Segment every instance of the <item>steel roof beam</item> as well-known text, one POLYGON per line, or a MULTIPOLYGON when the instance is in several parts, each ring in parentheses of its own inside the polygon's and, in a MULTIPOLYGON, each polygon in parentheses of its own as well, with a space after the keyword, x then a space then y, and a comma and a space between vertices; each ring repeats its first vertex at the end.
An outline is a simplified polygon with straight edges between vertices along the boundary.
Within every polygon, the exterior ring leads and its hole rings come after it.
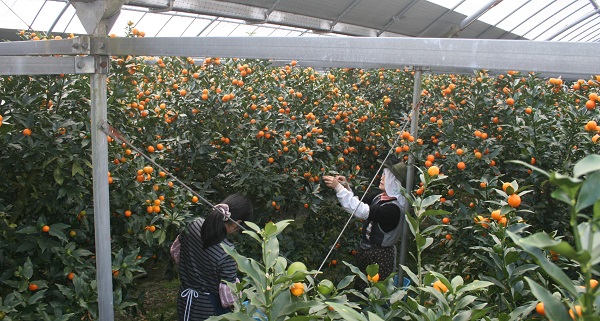
POLYGON ((557 10, 551 15, 545 19, 544 20, 540 20, 540 22, 533 27, 528 30, 528 31, 523 33, 523 37, 527 38, 526 37, 526 35, 538 27, 545 22, 546 22, 551 18, 555 16, 570 6, 574 3, 578 1, 579 0, 573 0, 573 1, 569 3, 565 6, 558 10, 557 10))
POLYGON ((49 34, 50 34, 58 22, 62 17, 68 8, 69 8, 70 4, 67 2, 55 19, 52 24, 49 28, 47 32, 49 34))
POLYGON ((486 12, 493 8, 495 6, 502 2, 504 0, 490 0, 476 11, 461 21, 458 26, 455 26, 449 30, 449 32, 443 37, 449 37, 447 38, 456 37, 458 33, 464 29, 486 12))
POLYGON ((484 34, 490 29, 497 26, 509 17, 511 17, 515 12, 519 10, 526 5, 532 1, 533 0, 529 0, 522 2, 520 5, 513 10, 507 15, 495 24, 493 25, 491 25, 478 35, 476 38, 478 38, 482 36, 484 34))
MULTIPOLYGON (((453 8, 446 9, 444 13, 435 19, 424 29, 416 36, 419 37, 420 37, 431 28, 434 24, 448 13, 453 11, 459 6, 465 2, 467 0, 461 0, 460 2, 456 4, 453 8)), ((532 0, 528 0, 530 1, 532 0)))
POLYGON ((362 0, 355 0, 343 10, 342 13, 340 13, 336 19, 332 21, 329 29, 330 29, 331 32, 336 24, 353 8, 362 0))
POLYGON ((516 29, 524 23, 542 11, 553 3, 557 1, 558 0, 553 0, 552 2, 545 6, 540 8, 540 9, 531 15, 526 19, 522 21, 511 29, 506 31, 499 37, 500 39, 502 38, 516 29))
POLYGON ((566 41, 578 41, 585 38, 587 36, 591 35, 600 28, 600 23, 596 23, 589 27, 590 28, 583 29, 578 33, 572 33, 568 35, 572 37, 566 41), (579 40, 574 40, 578 38, 579 36, 579 40))
POLYGON ((404 18, 404 13, 405 13, 416 4, 420 0, 413 0, 389 20, 389 22, 382 28, 378 31, 376 35, 379 37, 380 36, 394 23, 404 18))
POLYGON ((544 39, 545 41, 549 41, 555 38, 559 35, 568 30, 574 26, 585 20, 598 13, 600 13, 600 9, 597 9, 581 17, 575 21, 565 26, 550 36, 549 36, 544 39))
MULTIPOLYGON (((554 25, 552 25, 549 27, 541 33, 536 37, 531 40, 537 40, 543 35, 550 30, 556 26, 554 25)), ((576 14, 578 12, 582 10, 586 7, 586 4, 584 4, 584 5, 577 8, 577 9, 570 13, 570 15, 576 14)))

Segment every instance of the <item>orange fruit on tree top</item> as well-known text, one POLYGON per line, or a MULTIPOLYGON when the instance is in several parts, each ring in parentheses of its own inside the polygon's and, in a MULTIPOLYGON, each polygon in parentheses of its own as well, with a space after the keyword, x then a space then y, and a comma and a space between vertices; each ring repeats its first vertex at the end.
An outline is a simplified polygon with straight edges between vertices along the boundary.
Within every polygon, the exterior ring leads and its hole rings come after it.
POLYGON ((464 170, 466 168, 466 164, 464 162, 460 162, 457 164, 457 168, 460 170, 464 170))
POLYGON ((429 176, 434 176, 438 175, 440 171, 438 167, 436 166, 431 166, 431 168, 430 166, 428 170, 427 173, 428 171, 429 176))
POLYGON ((518 207, 521 203, 521 199, 519 195, 517 194, 513 194, 509 196, 507 201, 510 206, 514 208, 518 207))

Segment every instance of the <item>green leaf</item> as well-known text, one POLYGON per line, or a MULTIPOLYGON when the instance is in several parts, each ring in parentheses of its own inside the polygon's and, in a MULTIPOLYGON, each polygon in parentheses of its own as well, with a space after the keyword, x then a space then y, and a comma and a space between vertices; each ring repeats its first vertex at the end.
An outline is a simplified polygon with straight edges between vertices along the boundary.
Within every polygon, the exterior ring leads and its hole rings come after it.
POLYGON ((339 313, 342 318, 346 320, 364 321, 368 321, 364 316, 356 311, 345 305, 337 303, 331 302, 327 302, 327 304, 333 308, 337 313, 339 313))
POLYGON ((379 265, 377 264, 370 264, 372 265, 368 265, 365 270, 366 270, 367 275, 371 276, 372 277, 376 275, 379 271, 379 265))
POLYGON ((51 226, 49 233, 51 235, 56 237, 65 242, 69 242, 68 241, 65 234, 59 229, 52 229, 52 227, 51 226))
POLYGON ((578 225, 577 227, 580 237, 582 249, 586 255, 590 256, 592 261, 591 262, 592 265, 596 265, 600 260, 600 231, 594 231, 591 224, 585 222, 578 225))
POLYGON ((242 312, 236 312, 234 313, 229 313, 217 316, 212 316, 207 319, 207 321, 231 320, 234 321, 256 321, 255 319, 242 312))
POLYGON ((411 231, 413 235, 416 234, 417 229, 418 231, 418 225, 419 227, 417 220, 410 215, 407 214, 405 217, 406 217, 409 223, 409 226, 411 231))
POLYGON ((533 247, 536 247, 547 250, 552 250, 556 252, 561 255, 573 260, 577 260, 577 252, 567 242, 555 240, 550 237, 550 236, 543 232, 539 232, 526 238, 521 239, 522 244, 526 244, 533 247))
POLYGON ((563 175, 555 172, 550 177, 549 181, 554 184, 558 185, 561 189, 568 193, 571 199, 574 199, 577 192, 581 186, 582 180, 563 175))
POLYGON ((582 185, 579 194, 576 207, 576 211, 580 212, 584 209, 592 205, 600 199, 600 171, 590 175, 582 185))
POLYGON ((571 319, 566 310, 561 300, 553 296, 548 290, 541 286, 531 279, 527 277, 524 278, 528 283, 535 297, 539 299, 544 304, 544 308, 546 317, 552 320, 569 320, 571 319))
POLYGON ((30 279, 32 277, 33 273, 33 265, 29 257, 27 257, 26 261, 24 264, 22 274, 26 279, 30 279))
POLYGON ((575 164, 573 171, 574 177, 579 177, 591 172, 600 170, 600 155, 596 154, 592 154, 587 156, 575 164))
POLYGON ((415 285, 416 287, 421 286, 421 280, 419 280, 418 276, 414 273, 406 266, 402 265, 402 269, 404 270, 411 280, 415 285))
POLYGON ((527 167, 544 175, 545 176, 549 177, 550 175, 549 173, 539 168, 522 161, 518 160, 510 160, 505 162, 509 163, 513 163, 521 165, 527 167))
POLYGON ((55 169, 53 173, 53 176, 58 185, 62 185, 64 181, 65 178, 64 175, 59 167, 55 168, 55 169))
POLYGON ((39 232, 40 230, 34 226, 30 225, 29 225, 15 232, 18 234, 35 234, 39 232))
POLYGON ((257 293, 263 297, 265 289, 264 286, 266 283, 266 277, 264 273, 253 260, 245 257, 239 254, 234 248, 229 246, 225 244, 221 244, 226 253, 233 257, 236 262, 237 262, 239 271, 246 274, 253 280, 255 286, 257 287, 257 293))
POLYGON ((523 248, 527 252, 534 257, 537 264, 553 279, 562 286, 566 290, 573 295, 577 295, 577 291, 574 286, 572 281, 570 279, 564 272, 561 268, 550 262, 540 248, 536 246, 532 246, 526 243, 522 242, 522 238, 515 234, 507 230, 507 234, 512 238, 515 243, 523 248))
POLYGON ((30 297, 28 301, 28 304, 32 305, 38 302, 39 300, 44 298, 45 296, 46 289, 35 292, 35 294, 30 297))
POLYGON ((455 315, 452 319, 452 321, 467 321, 471 319, 471 311, 462 311, 455 315))
POLYGON ((347 286, 351 284, 355 277, 354 275, 349 275, 351 276, 346 276, 340 281, 336 287, 339 290, 346 288, 347 286))
POLYGON ((78 174, 82 176, 84 176, 84 172, 82 167, 76 162, 74 162, 72 166, 72 174, 70 175, 74 176, 78 174))
POLYGON ((369 311, 368 314, 368 320, 371 321, 383 321, 385 320, 381 318, 375 314, 369 311))
POLYGON ((463 294, 475 291, 479 291, 493 285, 493 283, 492 282, 476 280, 462 287, 458 290, 456 292, 457 296, 459 296, 463 294))
POLYGON ((451 214, 451 212, 443 210, 435 209, 425 211, 422 215, 425 216, 432 216, 443 215, 447 215, 451 214))
POLYGON ((265 249, 264 247, 265 255, 265 261, 264 263, 267 269, 269 269, 275 265, 279 256, 279 242, 277 238, 276 237, 272 237, 267 239, 264 243, 265 249))
POLYGON ((422 201, 419 205, 420 208, 424 209, 432 205, 436 202, 441 198, 441 195, 431 195, 422 200, 422 201))

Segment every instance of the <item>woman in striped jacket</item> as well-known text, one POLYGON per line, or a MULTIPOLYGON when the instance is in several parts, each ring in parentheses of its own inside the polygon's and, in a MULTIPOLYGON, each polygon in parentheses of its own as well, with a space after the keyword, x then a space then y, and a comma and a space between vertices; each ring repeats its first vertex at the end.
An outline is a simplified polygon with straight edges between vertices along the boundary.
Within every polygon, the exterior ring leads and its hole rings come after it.
POLYGON ((205 219, 198 219, 190 223, 180 235, 180 244, 179 275, 181 283, 180 293, 177 306, 179 321, 205 320, 211 316, 223 314, 231 311, 234 299, 225 282, 237 282, 237 265, 233 258, 226 253, 221 245, 234 246, 227 238, 228 234, 238 232, 242 223, 250 219, 253 214, 253 207, 249 200, 238 194, 233 194, 214 207, 205 219))

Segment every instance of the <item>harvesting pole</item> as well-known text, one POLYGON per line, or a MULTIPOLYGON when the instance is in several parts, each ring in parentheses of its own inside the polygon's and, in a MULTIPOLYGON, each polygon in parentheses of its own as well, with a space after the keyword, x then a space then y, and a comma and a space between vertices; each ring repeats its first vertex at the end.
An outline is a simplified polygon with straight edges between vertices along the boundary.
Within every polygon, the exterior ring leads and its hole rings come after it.
MULTIPOLYGON (((418 137, 418 127, 419 113, 422 73, 421 67, 415 67, 413 92, 412 113, 410 118, 411 122, 411 127, 410 132, 413 137, 418 137)), ((402 268, 406 260, 407 244, 409 231, 407 221, 405 218, 403 221, 402 234, 402 238, 400 246, 400 255, 398 264, 398 284, 403 284, 404 272, 402 268)), ((412 152, 408 157, 407 175, 405 188, 410 192, 414 183, 414 168, 415 160, 412 152)), ((409 213, 410 207, 411 205, 407 202, 404 209, 405 213, 409 213)))

